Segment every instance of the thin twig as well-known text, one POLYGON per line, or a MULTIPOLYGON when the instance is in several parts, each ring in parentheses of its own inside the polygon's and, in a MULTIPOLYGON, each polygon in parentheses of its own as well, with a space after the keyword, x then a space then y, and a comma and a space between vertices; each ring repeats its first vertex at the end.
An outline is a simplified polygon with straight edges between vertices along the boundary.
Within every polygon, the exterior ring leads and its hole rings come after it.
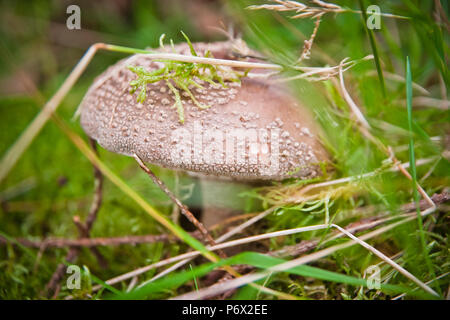
MULTIPOLYGON (((361 14, 362 11, 344 8, 336 4, 323 1, 319 0, 310 0, 318 6, 315 7, 306 5, 298 1, 286 0, 274 0, 272 1, 278 4, 274 4, 252 5, 247 7, 247 9, 256 10, 265 9, 269 10, 282 12, 289 11, 295 11, 295 15, 291 17, 292 19, 316 17, 329 13, 335 13, 335 14, 347 12, 361 14)), ((401 16, 388 13, 374 13, 380 16, 391 18, 404 19, 409 19, 409 17, 401 16)))
MULTIPOLYGON (((100 209, 102 198, 103 176, 99 169, 94 164, 94 183, 95 191, 91 206, 85 223, 84 224, 80 221, 78 216, 74 216, 74 222, 79 231, 80 237, 89 237, 90 231, 100 209)), ((47 284, 45 289, 47 293, 47 297, 56 297, 60 289, 60 282, 67 268, 66 263, 60 263, 57 267, 51 278, 47 284)), ((70 264, 75 262, 80 252, 81 247, 71 247, 65 258, 65 261, 70 264)), ((98 260, 101 265, 105 265, 106 261, 97 249, 93 247, 91 250, 98 260)), ((90 139, 91 146, 94 152, 97 153, 96 145, 94 140, 90 139)))
MULTIPOLYGON (((354 115, 355 115, 358 121, 358 127, 361 133, 371 141, 381 150, 387 154, 397 167, 401 173, 411 181, 412 181, 412 178, 408 171, 404 168, 399 160, 395 156, 393 152, 391 147, 385 145, 370 132, 371 126, 364 117, 360 110, 346 90, 343 77, 342 68, 341 68, 339 73, 341 89, 345 99, 354 115)), ((435 206, 428 195, 425 191, 420 185, 416 183, 416 187, 420 194, 429 202, 430 206, 435 206)), ((346 58, 341 62, 341 66, 342 66, 348 58, 346 58)))
MULTIPOLYGON (((385 78, 394 81, 404 83, 406 82, 406 80, 403 76, 393 73, 383 70, 383 74, 385 78)), ((420 85, 414 82, 413 81, 412 86, 413 88, 425 95, 430 95, 430 92, 426 89, 420 85)), ((366 73, 367 76, 378 76, 378 74, 376 70, 371 70, 366 73)))
MULTIPOLYGON (((246 228, 252 225, 265 217, 275 211, 277 207, 272 207, 245 222, 226 233, 221 236, 214 241, 217 243, 221 243, 226 240, 232 237, 232 236, 241 232, 246 228)), ((148 283, 155 281, 155 280, 164 276, 176 270, 192 260, 192 258, 188 258, 181 261, 172 266, 158 274, 152 278, 139 285, 139 287, 143 286, 148 283)))
MULTIPOLYGON (((164 193, 179 207, 182 214, 198 229, 205 239, 209 244, 214 246, 216 244, 215 241, 206 228, 202 223, 195 218, 195 217, 183 203, 175 196, 159 178, 155 175, 151 169, 146 166, 140 158, 140 157, 135 154, 133 156, 141 168, 164 193)), ((222 252, 222 256, 224 257, 224 253, 222 252)))
POLYGON ((353 113, 356 117, 357 121, 363 126, 366 128, 370 128, 369 124, 358 107, 353 100, 349 94, 345 86, 343 75, 343 65, 348 59, 349 58, 344 58, 346 59, 342 60, 340 65, 339 72, 339 76, 342 93, 345 100, 348 104, 353 113))
POLYGON ((44 106, 42 110, 34 119, 16 141, 8 150, 1 160, 0 165, 0 183, 6 176, 43 127, 72 87, 81 75, 95 54, 99 49, 103 49, 105 45, 101 43, 98 43, 91 46, 86 52, 82 59, 78 63, 54 95, 44 106))
MULTIPOLYGON (((163 242, 178 241, 179 239, 172 235, 168 234, 163 234, 159 235, 143 235, 135 236, 113 237, 83 238, 74 239, 56 238, 49 238, 39 241, 34 241, 22 238, 15 239, 16 242, 22 246, 34 248, 40 248, 44 245, 47 248, 83 247, 88 248, 103 246, 134 245, 139 244, 148 244, 158 242, 163 242)), ((0 236, 0 245, 8 243, 8 240, 0 236)), ((200 238, 201 236, 197 231, 190 234, 196 238, 200 238)))
POLYGON ((357 64, 361 62, 367 61, 373 59, 373 55, 369 55, 362 58, 356 60, 346 61, 349 59, 347 58, 338 65, 334 66, 322 67, 306 67, 296 66, 292 68, 303 73, 295 76, 289 77, 278 78, 271 80, 274 83, 283 83, 295 80, 303 79, 307 79, 310 81, 323 81, 329 79, 338 75, 340 71, 344 72, 353 67, 357 64))
POLYGON ((316 18, 315 26, 311 35, 309 39, 304 41, 304 45, 302 54, 301 55, 297 62, 298 63, 302 61, 304 59, 309 59, 311 54, 311 50, 313 43, 318 31, 320 24, 322 15, 318 15, 316 18))
MULTIPOLYGON (((431 280, 426 282, 425 284, 429 285, 430 284, 449 275, 450 273, 450 272, 447 272, 431 280)), ((406 296, 406 293, 403 293, 391 299, 392 300, 398 300, 406 296)), ((415 289, 411 290, 413 291, 417 290, 415 289)), ((447 299, 448 301, 448 298, 447 299)))
MULTIPOLYGON (((166 242, 179 241, 179 239, 170 234, 162 234, 160 235, 141 235, 135 236, 113 237, 83 238, 74 239, 56 238, 49 238, 39 241, 35 241, 23 238, 16 238, 13 242, 9 242, 7 239, 0 236, 0 245, 8 243, 12 244, 17 243, 25 247, 37 248, 43 250, 49 248, 82 247, 90 248, 100 246, 108 246, 129 245, 146 244, 158 242, 166 242)), ((224 241, 234 235, 242 232, 248 226, 260 220, 272 212, 277 207, 273 207, 263 212, 219 237, 215 240, 217 244, 224 241)), ((433 202, 437 205, 447 202, 450 198, 450 193, 444 192, 440 194, 436 194, 431 197, 433 202)), ((405 212, 415 211, 415 203, 410 203, 402 206, 401 210, 405 212)), ((428 202, 422 199, 419 204, 421 210, 426 209, 428 202)), ((196 238, 201 238, 199 231, 194 231, 189 234, 196 238)), ((364 229, 354 229, 359 232, 364 229)), ((212 227, 210 230, 216 229, 212 227)), ((361 220, 358 224, 360 226, 361 220)), ((380 216, 388 215, 386 214, 380 216)), ((347 228, 351 226, 350 224, 347 228)))
MULTIPOLYGON (((216 244, 213 237, 210 234, 204 225, 199 221, 195 217, 183 203, 177 198, 157 176, 149 169, 135 153, 133 156, 143 170, 152 180, 155 184, 159 186, 162 191, 166 193, 173 202, 179 207, 181 212, 200 232, 205 240, 212 246, 216 244)), ((234 271, 233 267, 225 266, 224 269, 226 269, 230 277, 239 277, 240 275, 234 271)), ((227 256, 223 251, 219 249, 218 251, 219 257, 226 260, 227 256)))
MULTIPOLYGON (((48 238, 41 240, 34 241, 26 238, 18 238, 14 239, 14 242, 10 242, 4 237, 0 236, 0 246, 9 243, 13 245, 17 243, 23 246, 28 247, 41 249, 52 248, 79 247, 84 247, 88 248, 100 246, 108 246, 129 245, 146 244, 158 242, 169 242, 182 241, 172 234, 163 234, 155 235, 134 235, 119 237, 108 237, 86 238, 71 239, 61 238, 48 238)), ((210 232, 225 227, 225 225, 233 223, 238 219, 242 219, 255 214, 245 214, 240 216, 236 216, 226 220, 223 223, 217 224, 208 229, 210 232)), ((196 231, 190 232, 189 235, 197 239, 201 239, 203 237, 197 229, 196 231)), ((236 233, 241 231, 241 224, 234 229, 230 230, 227 234, 236 230, 236 233)), ((243 224, 247 224, 251 221, 249 220, 243 224)), ((260 212, 259 216, 262 218, 260 212)))
MULTIPOLYGON (((377 170, 370 172, 358 175, 342 178, 311 184, 307 185, 301 189, 295 194, 284 200, 283 203, 299 203, 305 199, 299 196, 306 194, 312 190, 336 185, 346 183, 357 182, 368 178, 375 177, 383 171, 377 170)), ((391 172, 396 172, 402 170, 404 170, 410 166, 409 162, 404 163, 398 163, 388 170, 391 172)), ((436 160, 436 158, 432 158, 420 159, 416 161, 416 167, 422 165, 432 162, 436 160)), ((428 200, 427 200, 430 205, 432 203, 428 200)))
MULTIPOLYGON (((115 277, 105 281, 106 284, 111 285, 115 284, 146 272, 153 269, 157 268, 186 259, 191 259, 201 254, 197 251, 192 251, 145 266, 115 277)), ((237 245, 251 242, 273 237, 275 234, 279 236, 285 234, 286 232, 292 234, 297 232, 311 231, 310 227, 306 227, 302 228, 297 228, 296 232, 294 229, 280 231, 275 233, 265 234, 252 237, 249 237, 227 242, 220 244, 214 247, 208 247, 209 250, 214 250, 220 248, 225 248, 237 245)), ((387 219, 383 216, 379 219, 371 221, 364 224, 356 225, 350 224, 347 229, 350 232, 360 232, 377 226, 398 217, 392 217, 387 219)), ((281 250, 272 254, 279 255, 289 254, 296 255, 296 252, 303 253, 316 247, 318 243, 306 243, 300 244, 296 247, 285 248, 285 253, 281 250)), ((447 202, 450 198, 449 193, 444 193, 433 196, 434 201, 441 203, 447 202)), ((391 225, 387 226, 385 231, 389 230, 398 225, 414 219, 415 215, 405 216, 405 219, 391 225)), ((365 240, 382 233, 375 230, 374 232, 361 236, 360 239, 365 240)), ((410 210, 416 204, 405 204, 405 209, 410 210)), ((102 285, 93 286, 93 291, 97 291, 103 287, 102 285)), ((331 236, 330 240, 342 236, 342 235, 331 236)), ((429 214, 436 209, 430 208, 434 210, 427 209, 429 214)), ((427 202, 423 201, 421 205, 425 206, 427 202)), ((344 243, 345 247, 349 246, 349 243, 344 243)), ((312 226, 312 228, 319 228, 316 226, 312 226)), ((398 218, 402 218, 400 215, 398 218)), ((350 240, 350 245, 352 245, 350 240)))
MULTIPOLYGON (((222 293, 227 291, 253 282, 264 278, 274 272, 282 272, 301 265, 311 262, 329 255, 339 250, 355 245, 358 242, 353 239, 344 243, 330 247, 302 257, 276 265, 276 266, 266 269, 265 271, 243 276, 239 278, 228 281, 224 283, 213 285, 209 287, 175 297, 174 299, 183 299, 187 300, 198 299, 202 299, 222 293)), ((362 242, 379 235, 396 227, 407 222, 414 220, 416 216, 412 216, 365 234, 358 238, 358 241, 362 242)), ((432 207, 422 212, 422 216, 426 216, 435 211, 436 208, 432 207)), ((432 289, 424 285, 429 293, 436 294, 432 289)))
POLYGON ((331 224, 334 228, 336 228, 350 238, 358 243, 365 248, 373 253, 388 264, 395 269, 400 273, 407 278, 411 280, 424 290, 432 295, 439 296, 436 292, 408 271, 402 267, 394 261, 372 246, 360 239, 344 229, 337 225, 331 224))

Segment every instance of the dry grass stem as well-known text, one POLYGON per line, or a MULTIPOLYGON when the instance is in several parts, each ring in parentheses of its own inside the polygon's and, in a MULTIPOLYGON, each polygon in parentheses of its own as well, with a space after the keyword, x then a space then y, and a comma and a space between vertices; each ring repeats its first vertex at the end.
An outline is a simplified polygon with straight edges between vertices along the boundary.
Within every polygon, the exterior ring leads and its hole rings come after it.
POLYGON ((288 77, 272 80, 277 83, 284 83, 290 81, 302 79, 306 79, 310 81, 323 81, 339 75, 340 71, 344 72, 356 65, 357 63, 373 59, 373 55, 369 55, 358 60, 346 61, 349 59, 347 58, 343 60, 340 65, 329 67, 315 67, 295 66, 294 69, 302 72, 302 74, 296 76, 288 77))
POLYGON ((91 46, 60 87, 52 98, 47 102, 39 113, 23 132, 2 158, 0 164, 0 183, 7 175, 27 148, 59 106, 61 102, 78 79, 82 74, 97 51, 104 48, 104 44, 99 43, 91 46))
MULTIPOLYGON (((383 70, 383 74, 385 78, 394 81, 402 83, 406 83, 406 79, 403 76, 383 70)), ((412 82, 412 87, 418 91, 422 94, 426 95, 430 95, 430 92, 426 89, 420 85, 414 82, 412 82)), ((375 70, 371 70, 366 73, 367 76, 373 77, 377 77, 378 75, 377 71, 375 70)))
MULTIPOLYGON (((283 199, 282 203, 286 204, 291 203, 299 203, 308 200, 316 199, 316 198, 321 195, 317 192, 309 197, 303 195, 309 194, 311 190, 314 190, 328 187, 346 183, 351 183, 361 181, 368 178, 374 177, 378 175, 383 171, 380 170, 377 170, 363 174, 358 175, 326 181, 307 185, 298 189, 298 186, 295 190, 296 192, 292 195, 284 199, 283 199)), ((402 166, 397 165, 391 167, 388 171, 393 172, 404 170, 410 166, 409 162, 400 165, 402 166)), ((433 156, 432 158, 420 159, 416 161, 416 166, 424 165, 432 162, 437 159, 433 156)), ((430 205, 433 202, 428 200, 430 205)))
POLYGON ((340 64, 339 73, 340 84, 343 95, 343 97, 348 104, 351 110, 359 123, 366 128, 370 128, 369 124, 362 113, 349 94, 345 86, 343 75, 343 66, 346 61, 349 58, 345 58, 340 64))
POLYGON ((256 10, 264 9, 269 10, 282 12, 289 11, 295 11, 295 15, 291 17, 292 19, 303 18, 316 18, 321 16, 327 13, 338 13, 348 11, 335 4, 325 2, 323 1, 315 0, 311 1, 319 6, 315 7, 309 6, 297 1, 273 0, 277 4, 270 4, 256 5, 248 6, 247 9, 256 10))
MULTIPOLYGON (((222 235, 214 241, 217 243, 221 243, 224 241, 241 232, 258 221, 259 221, 276 210, 276 207, 273 207, 266 210, 245 222, 222 235)), ((143 283, 138 287, 140 287, 174 271, 181 267, 193 259, 189 258, 179 262, 158 274, 149 280, 143 283)))
MULTIPOLYGON (((300 265, 312 262, 329 255, 339 250, 355 245, 358 242, 353 239, 342 244, 336 245, 296 259, 277 265, 262 272, 242 276, 242 277, 228 281, 224 283, 218 284, 202 289, 175 297, 174 299, 187 300, 191 300, 202 299, 219 294, 226 291, 257 281, 266 277, 271 273, 276 272, 282 272, 300 265)), ((357 239, 359 241, 363 241, 367 240, 391 230, 400 225, 413 220, 417 218, 413 215, 412 217, 401 220, 363 235, 357 239)), ((436 208, 433 207, 421 212, 422 216, 426 216, 434 212, 436 208)), ((433 290, 424 284, 422 285, 428 288, 427 291, 433 294, 437 294, 433 290)))
MULTIPOLYGON (((258 235, 230 241, 207 248, 210 250, 222 249, 274 237, 316 230, 326 229, 330 225, 325 224, 278 231, 270 233, 258 235)), ((153 263, 153 264, 142 267, 105 281, 109 286, 123 281, 144 273, 155 268, 161 267, 176 262, 181 261, 179 266, 183 265, 181 260, 194 258, 201 253, 197 251, 193 251, 153 263)), ((364 230, 378 226, 383 223, 390 221, 397 218, 404 218, 401 220, 381 228, 359 237, 360 240, 367 240, 394 228, 397 226, 417 218, 415 214, 396 217, 383 217, 374 221, 370 221, 364 225, 350 226, 346 232, 355 232, 364 230)), ((343 244, 330 247, 336 249, 330 252, 328 248, 321 251, 321 254, 326 253, 325 256, 343 248, 353 245, 357 243, 352 240, 343 244)), ((442 203, 449 200, 448 193, 441 195, 436 195, 436 202, 442 203)), ((421 212, 424 217, 437 209, 432 207, 421 212)), ((414 204, 409 204, 403 209, 412 211, 414 204)), ((93 291, 97 291, 103 287, 102 285, 93 286, 93 291)), ((343 235, 333 235, 327 240, 333 240, 343 235)), ((312 249, 318 243, 312 243, 305 248, 312 249)), ((156 279, 152 279, 144 283, 148 283, 156 279)), ((274 254, 279 256, 280 252, 274 254)), ((307 261, 310 262, 315 260, 313 259, 307 261)))
MULTIPOLYGON (((198 229, 205 239, 210 245, 214 246, 216 243, 215 241, 206 228, 202 223, 195 218, 195 217, 189 210, 168 188, 144 163, 135 153, 133 156, 141 168, 162 191, 177 205, 183 215, 198 229)), ((218 251, 222 258, 225 258, 226 256, 222 251, 218 251)))
MULTIPOLYGON (((320 17, 328 13, 339 13, 348 12, 360 14, 362 13, 361 11, 344 8, 336 4, 323 1, 319 0, 311 0, 310 2, 315 4, 318 6, 310 6, 302 3, 298 1, 286 0, 273 0, 271 1, 277 4, 252 5, 247 7, 247 9, 255 10, 259 10, 263 9, 280 12, 294 11, 295 15, 291 16, 292 19, 311 18, 315 18, 320 17)), ((386 13, 379 13, 380 17, 381 16, 392 18, 405 19, 409 19, 403 16, 386 13)))

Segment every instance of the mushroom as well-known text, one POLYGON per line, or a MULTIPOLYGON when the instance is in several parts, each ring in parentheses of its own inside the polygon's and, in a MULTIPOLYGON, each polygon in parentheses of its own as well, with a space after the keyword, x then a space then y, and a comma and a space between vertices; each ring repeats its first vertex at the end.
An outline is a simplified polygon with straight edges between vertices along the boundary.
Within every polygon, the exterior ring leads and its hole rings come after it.
MULTIPOLYGON (((202 177, 205 214, 203 220, 207 226, 215 222, 221 214, 208 214, 208 209, 221 200, 238 201, 236 197, 227 197, 219 190, 228 184, 261 181, 278 181, 289 178, 309 179, 321 175, 320 163, 328 160, 327 154, 318 138, 320 131, 313 118, 305 107, 301 106, 287 89, 262 78, 243 78, 241 83, 228 82, 226 87, 202 82, 203 88, 193 88, 192 92, 200 103, 212 106, 205 110, 195 105, 187 94, 181 96, 185 117, 184 123, 180 122, 176 110, 171 108, 175 100, 164 80, 147 86, 147 97, 143 103, 137 102, 137 93, 130 94, 130 82, 137 77, 127 66, 141 66, 148 70, 154 70, 161 67, 161 62, 154 61, 146 54, 136 54, 115 64, 96 79, 81 103, 81 124, 85 132, 107 150, 130 156, 136 155, 144 161, 170 169, 185 171, 202 177), (212 197, 207 195, 208 191, 214 193, 212 197)), ((233 59, 232 44, 228 41, 211 43, 193 43, 196 52, 205 53, 208 49, 216 58, 233 59)), ((187 43, 173 47, 178 54, 191 54, 187 43)))

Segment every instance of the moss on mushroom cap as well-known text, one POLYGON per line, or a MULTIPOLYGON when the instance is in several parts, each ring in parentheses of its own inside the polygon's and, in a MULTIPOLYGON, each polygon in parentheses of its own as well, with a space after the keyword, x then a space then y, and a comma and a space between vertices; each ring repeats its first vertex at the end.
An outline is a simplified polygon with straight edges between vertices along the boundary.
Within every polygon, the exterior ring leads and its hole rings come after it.
MULTIPOLYGON (((319 130, 307 110, 298 104, 286 90, 264 80, 255 80, 244 78, 240 84, 232 82, 227 83, 227 88, 202 82, 204 89, 192 88, 192 92, 200 103, 212 106, 208 109, 199 109, 186 94, 181 96, 185 112, 185 124, 180 123, 176 110, 172 108, 174 98, 164 81, 147 85, 147 97, 143 103, 136 102, 137 93, 129 94, 130 82, 137 76, 126 67, 134 64, 152 70, 161 67, 161 62, 152 61, 148 55, 138 54, 123 60, 114 65, 96 79, 81 104, 81 124, 86 133, 106 149, 118 153, 128 155, 136 154, 145 161, 168 168, 197 172, 210 175, 236 178, 240 180, 280 180, 292 177, 310 178, 321 174, 319 163, 327 160, 327 155, 317 137, 319 130)), ((210 44, 197 43, 193 45, 200 55, 209 49, 216 58, 231 58, 230 42, 218 42, 210 44)), ((177 45, 174 50, 183 54, 190 54, 188 45, 177 45)))

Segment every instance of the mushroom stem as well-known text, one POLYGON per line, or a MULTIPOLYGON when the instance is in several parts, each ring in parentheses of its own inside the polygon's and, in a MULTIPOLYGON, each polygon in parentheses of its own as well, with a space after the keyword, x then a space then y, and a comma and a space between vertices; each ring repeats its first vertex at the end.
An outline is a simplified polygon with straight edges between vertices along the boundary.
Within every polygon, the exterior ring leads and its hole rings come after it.
MULTIPOLYGON (((180 223, 179 222, 180 215, 180 211, 179 207, 175 204, 172 209, 171 216, 172 221, 176 224, 180 223)), ((179 195, 179 175, 178 171, 175 170, 174 173, 174 180, 175 188, 174 193, 177 198, 179 195)))
POLYGON ((232 216, 242 212, 245 206, 245 199, 239 196, 241 193, 250 189, 250 185, 245 183, 238 183, 234 181, 220 180, 209 178, 205 176, 201 176, 199 180, 202 193, 202 217, 201 219, 204 225, 208 228, 221 222, 232 216))

